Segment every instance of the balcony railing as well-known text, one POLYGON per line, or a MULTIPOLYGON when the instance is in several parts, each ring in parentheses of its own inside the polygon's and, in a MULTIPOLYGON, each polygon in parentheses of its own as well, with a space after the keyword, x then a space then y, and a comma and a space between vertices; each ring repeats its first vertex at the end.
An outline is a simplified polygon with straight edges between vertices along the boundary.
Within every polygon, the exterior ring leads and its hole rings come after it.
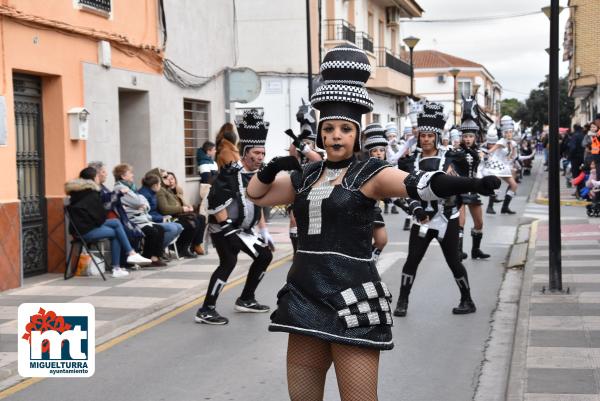
POLYGON ((343 40, 351 42, 356 44, 356 38, 355 27, 347 21, 342 19, 329 19, 324 21, 325 29, 326 40, 343 40))
POLYGON ((79 0, 78 3, 82 5, 108 13, 112 12, 111 11, 111 0, 79 0))
POLYGON ((376 47, 375 50, 377 58, 377 67, 387 67, 392 69, 403 74, 410 76, 411 74, 411 66, 397 57, 392 54, 389 49, 382 47, 376 47))
POLYGON ((374 47, 373 42, 373 38, 370 36, 365 32, 357 32, 356 35, 357 40, 356 42, 357 46, 361 48, 366 51, 373 53, 374 47))

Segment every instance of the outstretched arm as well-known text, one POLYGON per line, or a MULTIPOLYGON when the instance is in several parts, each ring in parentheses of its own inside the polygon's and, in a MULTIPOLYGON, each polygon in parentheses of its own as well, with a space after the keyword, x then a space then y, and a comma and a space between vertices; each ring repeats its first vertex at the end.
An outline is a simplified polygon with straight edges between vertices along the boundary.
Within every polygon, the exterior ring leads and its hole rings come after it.
POLYGON ((258 172, 250 181, 246 191, 246 196, 254 203, 259 206, 270 206, 293 203, 295 196, 295 191, 289 174, 277 174, 282 171, 300 170, 300 166, 297 159, 293 156, 286 157, 277 157, 273 159, 258 172))

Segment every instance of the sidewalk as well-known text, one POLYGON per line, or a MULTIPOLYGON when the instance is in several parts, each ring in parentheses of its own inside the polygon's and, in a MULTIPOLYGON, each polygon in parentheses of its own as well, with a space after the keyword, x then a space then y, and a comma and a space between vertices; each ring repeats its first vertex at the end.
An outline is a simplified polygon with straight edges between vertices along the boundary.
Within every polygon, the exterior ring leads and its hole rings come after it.
MULTIPOLYGON (((58 274, 48 274, 30 279, 26 279, 23 287, 0 293, 0 382, 17 374, 17 310, 20 303, 35 302, 85 302, 94 305, 96 313, 96 343, 99 345, 119 335, 170 311, 204 296, 211 275, 218 264, 218 257, 215 249, 211 245, 208 255, 201 256, 196 259, 184 259, 171 263, 165 268, 144 268, 138 271, 131 271, 129 277, 116 279, 107 274, 107 281, 103 281, 100 277, 75 277, 66 281, 58 274)), ((274 254, 272 266, 279 261, 286 260, 293 251, 288 234, 288 219, 284 217, 274 217, 268 225, 275 242, 277 250, 274 254)), ((231 275, 229 283, 246 276, 251 259, 241 252, 238 265, 231 275)))
MULTIPOLYGON (((511 363, 507 394, 508 401, 600 401, 600 219, 588 218, 582 208, 562 207, 561 212, 562 252, 563 294, 552 294, 548 292, 549 245, 548 240, 548 222, 543 220, 533 223, 519 304, 518 318, 511 363)), ((561 175, 561 204, 565 205, 571 198, 572 189, 567 189, 561 175)), ((547 172, 539 177, 547 183, 547 172)), ((543 193, 547 185, 541 185, 539 193, 543 193)))
MULTIPOLYGON (((559 179, 560 201, 561 205, 566 206, 585 206, 591 203, 585 200, 577 200, 573 194, 576 191, 575 187, 567 187, 567 181, 566 177, 562 175, 562 171, 561 170, 559 179)), ((546 171, 544 175, 544 179, 540 184, 539 188, 535 202, 539 204, 549 205, 548 188, 548 176, 546 171)))

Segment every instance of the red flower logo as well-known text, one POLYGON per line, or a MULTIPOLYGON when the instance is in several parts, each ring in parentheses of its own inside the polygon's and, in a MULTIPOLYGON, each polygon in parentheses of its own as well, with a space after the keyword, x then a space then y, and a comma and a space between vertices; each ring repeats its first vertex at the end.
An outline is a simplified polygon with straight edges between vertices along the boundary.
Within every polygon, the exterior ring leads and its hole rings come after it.
MULTIPOLYGON (((23 339, 28 340, 31 345, 31 332, 34 331, 44 332, 50 330, 58 331, 60 333, 71 329, 71 325, 65 322, 63 316, 57 316, 55 312, 51 311, 47 312, 41 307, 36 315, 31 316, 30 321, 26 327, 26 332, 22 337, 23 339)), ((49 341, 45 340, 42 343, 42 352, 48 352, 50 344, 49 341)))

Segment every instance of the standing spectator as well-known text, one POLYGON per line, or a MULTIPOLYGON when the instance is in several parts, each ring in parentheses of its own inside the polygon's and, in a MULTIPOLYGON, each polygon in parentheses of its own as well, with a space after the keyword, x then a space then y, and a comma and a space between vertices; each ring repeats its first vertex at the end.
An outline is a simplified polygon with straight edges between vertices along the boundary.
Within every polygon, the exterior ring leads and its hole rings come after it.
POLYGON ((152 221, 163 228, 165 232, 164 236, 163 247, 167 247, 176 238, 180 235, 183 230, 183 226, 178 223, 173 222, 169 222, 170 216, 165 216, 159 213, 157 206, 157 200, 156 193, 160 191, 161 186, 160 182, 161 178, 157 174, 147 173, 142 181, 142 187, 139 192, 145 197, 148 202, 150 207, 149 214, 152 218, 152 221))
POLYGON ((129 190, 121 197, 121 201, 129 219, 141 229, 144 235, 144 242, 142 256, 152 260, 152 266, 159 267, 163 267, 167 265, 159 259, 163 253, 164 229, 160 226, 153 223, 152 218, 148 213, 150 209, 148 202, 145 197, 138 193, 134 180, 133 169, 131 165, 125 163, 114 166, 113 173, 115 181, 115 191, 120 191, 125 188, 129 190))
POLYGON ((216 145, 217 149, 216 154, 216 160, 219 170, 224 166, 233 162, 238 162, 240 159, 239 151, 237 145, 237 136, 233 124, 229 123, 225 123, 218 132, 216 139, 216 145))
POLYGON ((201 183, 208 184, 212 184, 218 173, 218 166, 215 161, 216 151, 216 146, 213 142, 207 141, 201 146, 203 147, 197 149, 197 154, 196 154, 198 169, 198 173, 201 178, 201 183))
MULTIPOLYGON (((585 136, 582 129, 580 125, 576 124, 573 128, 573 133, 569 141, 568 151, 569 149, 568 155, 571 166, 572 177, 576 178, 580 173, 584 158, 584 149, 582 145, 583 140, 585 136)), ((577 189, 574 194, 579 197, 579 191, 583 185, 577 187, 577 189)))

